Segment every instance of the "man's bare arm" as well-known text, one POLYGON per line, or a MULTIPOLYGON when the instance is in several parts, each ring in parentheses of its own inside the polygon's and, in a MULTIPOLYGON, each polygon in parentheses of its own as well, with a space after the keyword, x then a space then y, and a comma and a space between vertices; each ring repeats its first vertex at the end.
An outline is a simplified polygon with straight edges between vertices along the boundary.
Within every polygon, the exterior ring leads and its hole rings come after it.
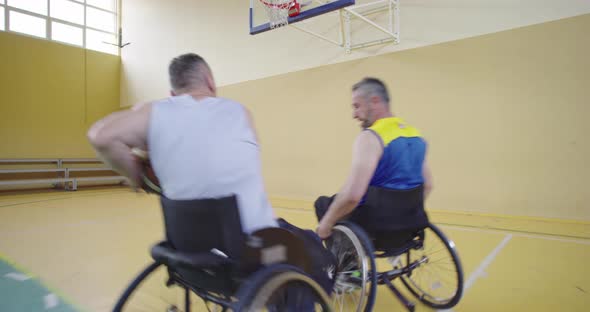
POLYGON ((131 148, 135 147, 146 150, 147 148, 147 135, 151 105, 144 105, 137 109, 120 112, 116 112, 97 122, 90 129, 88 133, 89 140, 101 159, 119 173, 129 178, 134 187, 139 184, 141 174, 139 165, 131 152, 131 148))
POLYGON ((383 152, 383 148, 380 141, 372 131, 363 131, 357 138, 354 145, 352 166, 351 171, 344 185, 333 201, 328 210, 320 222, 318 229, 318 233, 321 238, 327 238, 330 234, 331 229, 334 225, 337 222, 354 210, 366 192, 383 152))

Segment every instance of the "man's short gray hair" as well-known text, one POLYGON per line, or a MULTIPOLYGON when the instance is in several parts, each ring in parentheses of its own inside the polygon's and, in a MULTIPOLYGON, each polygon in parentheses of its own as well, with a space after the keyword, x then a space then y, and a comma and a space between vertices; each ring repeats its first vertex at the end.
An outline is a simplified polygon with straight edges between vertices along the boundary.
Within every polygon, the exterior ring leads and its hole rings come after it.
POLYGON ((360 90, 365 98, 372 96, 378 96, 388 107, 390 99, 386 86, 380 79, 370 77, 366 77, 359 82, 353 85, 352 91, 360 90))
POLYGON ((209 67, 205 60, 199 55, 192 53, 187 53, 174 58, 169 65, 169 76, 172 89, 178 91, 183 90, 185 91, 191 88, 203 85, 206 81, 206 74, 209 70, 209 67))

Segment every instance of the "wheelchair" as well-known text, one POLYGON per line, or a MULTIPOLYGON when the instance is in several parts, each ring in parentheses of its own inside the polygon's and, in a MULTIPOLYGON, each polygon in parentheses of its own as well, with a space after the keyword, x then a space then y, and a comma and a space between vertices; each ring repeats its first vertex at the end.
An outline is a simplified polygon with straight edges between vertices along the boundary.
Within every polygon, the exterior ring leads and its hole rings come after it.
MULTIPOLYGON (((288 229, 280 228, 265 228, 248 235, 243 234, 235 195, 216 199, 182 200, 171 200, 161 196, 166 234, 166 240, 155 245, 151 250, 151 255, 154 261, 141 272, 130 284, 118 300, 113 312, 141 310, 127 304, 142 282, 162 265, 168 273, 166 286, 170 287, 179 286, 184 297, 184 312, 191 312, 191 293, 202 299, 207 310, 224 311, 332 311, 328 293, 332 287, 331 280, 326 273, 327 280, 318 280, 314 266, 316 259, 311 259, 306 241, 288 229), (195 220, 207 220, 195 226, 195 220)), ((168 306, 168 312, 181 310, 176 306, 168 306)), ((321 250, 329 254, 318 241, 321 250)))
POLYGON ((366 209, 364 215, 338 223, 333 229, 332 235, 326 242, 326 246, 336 257, 336 274, 333 299, 334 310, 347 310, 347 306, 356 306, 358 312, 372 310, 378 285, 386 285, 409 311, 414 311, 416 305, 409 300, 394 286, 393 281, 399 278, 404 286, 414 296, 423 303, 435 309, 447 309, 456 305, 461 298, 463 290, 463 272, 460 260, 454 243, 446 237, 438 227, 430 223, 423 208, 423 187, 401 191, 370 187, 367 193, 366 207, 381 207, 381 209, 366 209), (376 258, 387 258, 390 269, 379 272, 376 265, 376 258))

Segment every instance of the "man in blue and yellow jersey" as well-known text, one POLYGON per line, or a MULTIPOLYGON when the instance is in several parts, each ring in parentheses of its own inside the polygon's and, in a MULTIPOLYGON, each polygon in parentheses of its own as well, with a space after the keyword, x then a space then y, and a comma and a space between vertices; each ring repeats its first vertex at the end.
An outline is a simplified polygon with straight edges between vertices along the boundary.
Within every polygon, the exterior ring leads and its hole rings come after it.
POLYGON ((424 227, 429 223, 422 203, 432 189, 431 175, 426 159, 427 146, 419 131, 391 113, 389 93, 383 82, 375 78, 365 78, 352 87, 353 118, 359 120, 363 129, 354 142, 352 166, 348 178, 337 195, 331 197, 321 196, 315 203, 316 212, 319 222, 317 233, 323 240, 331 235, 332 227, 340 220, 347 219, 361 225, 368 233, 410 230, 424 227))

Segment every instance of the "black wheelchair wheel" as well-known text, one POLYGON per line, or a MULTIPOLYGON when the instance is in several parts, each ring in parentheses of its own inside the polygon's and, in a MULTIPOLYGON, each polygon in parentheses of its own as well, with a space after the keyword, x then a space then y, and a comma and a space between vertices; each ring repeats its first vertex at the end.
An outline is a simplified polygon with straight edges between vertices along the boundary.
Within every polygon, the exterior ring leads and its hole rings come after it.
POLYGON ((433 308, 440 309, 447 309, 456 305, 459 301, 462 295, 463 289, 463 273, 460 261, 454 242, 448 239, 439 228, 432 224, 424 229, 424 241, 420 249, 411 249, 399 258, 401 267, 414 267, 408 273, 401 276, 402 282, 415 297, 425 304, 433 308))
POLYGON ((130 284, 125 290, 124 292, 118 300, 112 312, 119 312, 124 311, 123 308, 127 305, 130 298, 143 281, 157 269, 161 264, 156 262, 154 262, 147 266, 130 284))
POLYGON ((140 274, 138 274, 125 290, 116 303, 113 312, 147 311, 186 312, 191 312, 191 305, 195 311, 225 311, 223 307, 218 305, 213 302, 196 300, 196 295, 191 295, 192 291, 178 284, 174 284, 167 285, 169 278, 168 270, 165 266, 158 262, 154 262, 146 267, 140 274))
POLYGON ((341 222, 334 227, 331 237, 326 242, 326 247, 330 250, 337 260, 336 268, 332 272, 335 280, 332 304, 336 310, 345 311, 367 312, 372 311, 375 301, 377 286, 377 281, 376 268, 373 245, 368 236, 358 225, 348 222, 341 222))
POLYGON ((298 268, 293 266, 280 264, 267 267, 255 273, 242 284, 236 295, 237 301, 237 307, 235 311, 256 311, 283 312, 332 311, 329 301, 329 297, 318 283, 298 268))

